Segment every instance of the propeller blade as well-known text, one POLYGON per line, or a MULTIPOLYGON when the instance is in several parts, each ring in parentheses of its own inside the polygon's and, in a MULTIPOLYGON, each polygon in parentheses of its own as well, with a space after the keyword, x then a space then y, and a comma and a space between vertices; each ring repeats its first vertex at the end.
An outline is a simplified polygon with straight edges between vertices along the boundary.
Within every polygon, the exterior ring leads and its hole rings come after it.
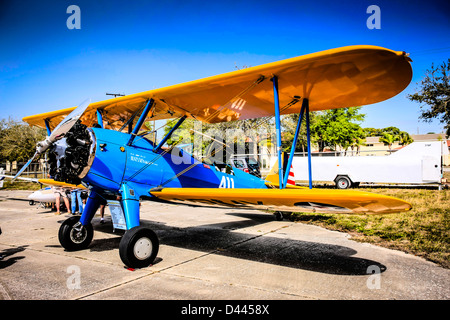
POLYGON ((36 148, 36 152, 32 158, 28 161, 14 177, 12 180, 13 181, 19 177, 22 173, 31 163, 37 156, 42 154, 56 141, 64 137, 66 134, 75 124, 87 109, 92 99, 87 99, 68 115, 55 127, 50 135, 45 140, 38 142, 36 148))
POLYGON ((40 154, 44 153, 54 142, 64 137, 69 130, 73 127, 78 120, 83 114, 89 106, 91 99, 87 99, 68 115, 55 127, 50 135, 44 140, 38 143, 36 147, 37 152, 40 154))
POLYGON ((52 143, 61 138, 65 136, 65 135, 73 126, 83 114, 89 105, 92 99, 87 99, 61 121, 53 130, 48 139, 52 143))
POLYGON ((23 172, 31 163, 39 154, 37 151, 32 158, 23 166, 17 174, 13 177, 12 182, 16 180, 23 172))

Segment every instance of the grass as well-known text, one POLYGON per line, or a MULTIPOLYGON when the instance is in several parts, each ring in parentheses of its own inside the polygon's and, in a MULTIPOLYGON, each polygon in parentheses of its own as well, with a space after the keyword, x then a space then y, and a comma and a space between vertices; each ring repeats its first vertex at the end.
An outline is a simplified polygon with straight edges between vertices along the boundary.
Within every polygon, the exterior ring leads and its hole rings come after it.
POLYGON ((376 188, 370 189, 364 188, 365 191, 396 197, 409 202, 413 207, 412 211, 395 214, 377 215, 361 215, 292 213, 289 219, 321 226, 329 229, 347 232, 352 235, 352 240, 371 243, 385 247, 399 250, 419 256, 450 269, 450 190, 404 189, 384 189, 376 188))
POLYGON ((3 188, 0 189, 3 190, 32 190, 32 191, 36 190, 40 190, 43 186, 38 183, 21 181, 18 180, 12 183, 10 180, 4 180, 3 188))

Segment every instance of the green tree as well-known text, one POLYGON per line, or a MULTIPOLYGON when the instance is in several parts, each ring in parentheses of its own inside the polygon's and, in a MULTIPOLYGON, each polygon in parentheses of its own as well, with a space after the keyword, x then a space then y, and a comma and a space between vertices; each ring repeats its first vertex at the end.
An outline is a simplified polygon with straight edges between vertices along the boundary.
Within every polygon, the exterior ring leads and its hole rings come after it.
POLYGON ((391 126, 389 127, 388 127, 381 129, 381 134, 384 133, 388 133, 395 136, 399 136, 400 132, 400 129, 396 127, 391 126))
MULTIPOLYGON (((167 144, 170 146, 179 141, 180 138, 193 137, 193 132, 190 130, 193 130, 195 121, 194 119, 185 119, 184 121, 172 135, 167 141, 167 144)), ((166 125, 164 128, 164 135, 165 135, 170 132, 170 131, 177 122, 178 119, 171 119, 166 121, 166 125)))
POLYGON ((407 132, 403 131, 400 131, 398 136, 399 138, 400 144, 404 146, 405 145, 407 145, 413 142, 414 141, 411 136, 407 132))
POLYGON ((387 132, 383 132, 381 137, 380 137, 379 141, 384 143, 388 145, 389 149, 390 151, 392 146, 392 145, 394 142, 399 140, 399 136, 392 133, 387 132))
POLYGON ((363 129, 366 136, 366 137, 370 137, 381 136, 382 132, 382 130, 381 129, 371 128, 365 128, 363 129))
POLYGON ((335 150, 339 147, 344 150, 348 150, 348 148, 358 143, 361 143, 361 139, 365 138, 364 130, 360 127, 359 122, 364 121, 365 114, 359 114, 361 107, 352 107, 350 108, 343 108, 327 110, 322 112, 316 116, 316 120, 314 124, 311 124, 311 135, 315 142, 318 143, 319 151, 323 151, 326 146, 333 148, 335 150))
POLYGON ((396 127, 391 126, 381 129, 379 129, 380 133, 379 135, 380 137, 380 142, 383 142, 388 145, 390 150, 391 150, 392 145, 395 141, 399 141, 399 144, 403 145, 407 145, 413 142, 413 140, 411 136, 407 132, 403 131, 396 127))
MULTIPOLYGON (((281 117, 281 121, 283 129, 282 142, 282 146, 283 150, 289 152, 291 149, 300 113, 292 113, 294 114, 284 115, 281 117)), ((306 123, 306 119, 304 115, 302 121, 297 143, 294 150, 304 152, 307 150, 307 140, 306 123)), ((310 126, 316 123, 316 113, 312 112, 310 115, 310 126)))
POLYGON ((426 71, 425 77, 420 84, 421 87, 419 91, 407 97, 411 100, 420 103, 421 113, 418 119, 422 119, 426 122, 430 122, 434 119, 439 119, 441 123, 445 124, 446 133, 450 136, 450 59, 447 61, 436 67, 432 63, 431 70, 426 71))
POLYGON ((7 120, 5 119, 0 120, 0 139, 2 142, 0 145, 0 159, 3 161, 7 160, 10 161, 16 161, 20 162, 27 161, 33 156, 36 150, 36 144, 40 141, 44 140, 46 135, 46 130, 35 127, 32 127, 22 122, 17 121, 11 118, 7 120))

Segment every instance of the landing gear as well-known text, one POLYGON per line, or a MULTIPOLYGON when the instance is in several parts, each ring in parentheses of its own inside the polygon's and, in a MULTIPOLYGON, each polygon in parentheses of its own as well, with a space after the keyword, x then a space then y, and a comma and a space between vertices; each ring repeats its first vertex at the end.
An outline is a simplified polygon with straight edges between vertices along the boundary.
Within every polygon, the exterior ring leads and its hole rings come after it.
POLYGON ((60 243, 66 250, 71 251, 76 251, 86 249, 91 242, 93 238, 93 228, 91 224, 83 225, 79 222, 80 216, 74 216, 64 221, 59 230, 58 236, 60 243))
POLYGON ((119 252, 122 262, 127 266, 133 268, 143 268, 152 264, 156 257, 159 249, 159 241, 155 232, 150 229, 141 226, 137 226, 128 230, 122 238, 119 247, 119 252))
POLYGON ((276 221, 282 221, 284 219, 283 214, 282 212, 278 211, 274 213, 276 221))

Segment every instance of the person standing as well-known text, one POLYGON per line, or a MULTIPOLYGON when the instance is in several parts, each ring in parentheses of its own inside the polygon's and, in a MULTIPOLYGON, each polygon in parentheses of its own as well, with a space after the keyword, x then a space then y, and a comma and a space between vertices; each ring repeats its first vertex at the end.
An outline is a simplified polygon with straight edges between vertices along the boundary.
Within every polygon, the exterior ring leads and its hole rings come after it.
POLYGON ((82 214, 83 212, 83 202, 81 196, 82 190, 78 188, 74 188, 76 189, 72 189, 71 194, 71 205, 72 213, 75 214, 77 213, 82 214), (77 204, 78 206, 78 211, 77 208, 77 204))
POLYGON ((56 211, 55 215, 60 215, 60 199, 62 196, 65 205, 69 214, 71 214, 71 212, 69 200, 65 191, 64 188, 60 187, 53 187, 54 194, 55 194, 56 203, 56 207, 57 213, 56 211))

